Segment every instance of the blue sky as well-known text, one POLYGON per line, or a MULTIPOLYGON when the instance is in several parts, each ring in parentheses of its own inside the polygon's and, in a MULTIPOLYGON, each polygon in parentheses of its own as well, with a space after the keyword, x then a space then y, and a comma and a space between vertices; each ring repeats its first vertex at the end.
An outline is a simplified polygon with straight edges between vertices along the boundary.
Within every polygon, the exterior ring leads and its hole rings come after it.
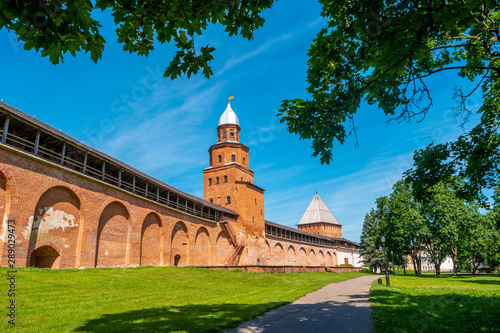
MULTIPOLYGON (((25 51, 14 35, 4 29, 0 31, 0 99, 73 137, 169 184, 203 198, 202 169, 208 166, 208 148, 217 140, 216 129, 218 118, 226 108, 228 95, 233 95, 232 108, 238 115, 242 129, 241 141, 251 149, 250 166, 255 171, 255 184, 265 189, 265 219, 294 227, 317 191, 343 226, 344 237, 359 242, 363 220, 377 197, 389 194, 392 186, 411 165, 413 151, 429 144, 453 140, 464 131, 459 120, 450 120, 453 106, 450 89, 459 82, 454 74, 435 75, 429 83, 434 99, 434 107, 422 123, 387 123, 387 118, 375 107, 364 106, 355 117, 360 147, 356 150, 354 138, 349 138, 343 146, 335 145, 334 160, 330 165, 321 165, 319 158, 313 158, 310 141, 300 141, 297 135, 289 134, 276 115, 282 100, 307 96, 306 89, 307 50, 316 34, 324 25, 318 3, 299 1, 275 2, 274 7, 264 13, 266 24, 256 32, 252 42, 237 36, 229 38, 221 26, 213 26, 201 37, 195 38, 198 46, 209 44, 216 47, 212 68, 215 75, 210 80, 200 77, 171 80, 161 77, 175 50, 171 45, 160 45, 146 58, 123 52, 113 31, 113 23, 108 13, 96 15, 103 26, 102 33, 107 41, 102 61, 95 65, 85 53, 74 58, 68 55, 63 64, 55 66, 34 51, 25 51)), ((465 131, 478 119, 472 116, 472 124, 465 124, 465 131)), ((472 103, 480 104, 476 96, 472 103)))

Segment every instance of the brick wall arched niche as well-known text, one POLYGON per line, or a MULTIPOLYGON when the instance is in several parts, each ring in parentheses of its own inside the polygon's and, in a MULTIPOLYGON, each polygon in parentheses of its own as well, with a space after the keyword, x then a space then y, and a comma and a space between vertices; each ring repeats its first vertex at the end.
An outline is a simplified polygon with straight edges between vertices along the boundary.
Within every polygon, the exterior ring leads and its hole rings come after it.
POLYGON ((326 265, 325 261, 325 257, 323 251, 320 250, 318 253, 317 264, 320 266, 324 266, 326 265))
POLYGON ((225 265, 226 261, 231 253, 232 249, 228 235, 224 232, 220 232, 218 236, 217 235, 216 245, 216 249, 217 265, 225 265))
POLYGON ((186 226, 183 222, 179 221, 175 225, 172 232, 171 241, 171 266, 185 266, 189 265, 189 239, 188 230, 186 226))
POLYGON ((210 235, 208 231, 205 227, 200 227, 197 232, 195 237, 194 244, 191 255, 190 254, 191 261, 191 265, 211 265, 211 242, 210 235))
POLYGON ((299 250, 298 263, 296 264, 301 265, 307 265, 307 258, 305 249, 302 246, 299 250))
POLYGON ((141 232, 140 261, 140 266, 156 266, 163 265, 163 232, 161 218, 155 213, 149 213, 145 218, 142 225, 141 232))
POLYGON ((271 263, 271 248, 269 243, 267 239, 265 242, 264 252, 265 250, 265 259, 263 263, 262 264, 266 265, 270 265, 271 263))
POLYGON ((129 221, 130 216, 128 211, 122 203, 114 201, 106 206, 100 216, 97 233, 96 246, 96 254, 95 267, 105 267, 126 266, 126 252, 128 235, 129 221))
POLYGON ((298 263, 296 255, 296 253, 295 249, 291 244, 288 248, 286 257, 286 261, 285 264, 288 265, 297 265, 298 263))
POLYGON ((326 257, 326 265, 329 266, 335 266, 333 262, 332 256, 330 252, 327 252, 326 257))
POLYGON ((284 265, 284 251, 282 246, 280 243, 276 243, 274 247, 272 257, 271 264, 274 265, 284 265))
POLYGON ((309 252, 309 254, 307 260, 307 265, 310 266, 316 266, 317 264, 316 259, 316 255, 315 251, 311 249, 309 252))
MULTIPOLYGON (((75 268, 76 264, 76 256, 78 233, 79 226, 81 222, 80 205, 80 201, 77 195, 73 191, 66 187, 60 186, 56 186, 47 190, 40 196, 32 216, 30 216, 28 222, 29 238, 27 266, 46 268, 75 268)), ((24 237, 28 236, 25 231, 24 237)))

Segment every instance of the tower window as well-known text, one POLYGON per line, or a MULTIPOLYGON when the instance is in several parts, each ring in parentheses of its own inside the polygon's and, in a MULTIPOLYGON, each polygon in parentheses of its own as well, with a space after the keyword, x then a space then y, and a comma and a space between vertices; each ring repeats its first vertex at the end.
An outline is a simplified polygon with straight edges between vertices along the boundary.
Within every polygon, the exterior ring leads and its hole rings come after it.
POLYGON ((235 135, 234 130, 230 130, 230 138, 234 138, 235 135))
POLYGON ((209 186, 212 185, 212 178, 209 178, 208 180, 208 184, 209 186))
POLYGON ((224 131, 226 130, 222 131, 222 138, 225 139, 226 139, 226 131, 224 131))
POLYGON ((219 184, 219 177, 216 177, 216 184, 219 184))
POLYGON ((235 155, 232 155, 231 158, 231 162, 235 162, 235 155))
POLYGON ((246 160, 244 156, 243 161, 243 165, 246 165, 246 160))
POLYGON ((218 161, 219 163, 222 162, 222 156, 220 155, 218 155, 218 161))
POLYGON ((255 222, 254 219, 253 215, 252 218, 252 222, 255 222))
POLYGON ((227 202, 225 203, 230 204, 231 204, 231 200, 230 196, 227 196, 227 202))
POLYGON ((210 199, 210 202, 213 203, 213 199, 210 199))
POLYGON ((228 179, 226 174, 224 177, 224 182, 227 183, 228 179))
POLYGON ((257 199, 255 199, 255 205, 257 205, 257 199))

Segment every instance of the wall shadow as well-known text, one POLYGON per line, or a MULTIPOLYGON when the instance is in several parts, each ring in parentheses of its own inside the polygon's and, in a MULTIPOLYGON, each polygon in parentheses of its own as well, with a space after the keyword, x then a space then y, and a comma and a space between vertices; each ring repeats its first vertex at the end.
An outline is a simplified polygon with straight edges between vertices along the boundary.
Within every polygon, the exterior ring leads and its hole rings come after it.
POLYGON ((376 332, 495 332, 500 325, 500 317, 497 312, 500 307, 500 297, 499 293, 478 290, 467 293, 453 293, 441 294, 430 289, 413 294, 390 288, 373 288, 370 292, 371 309, 368 305, 368 295, 353 295, 342 301, 326 301, 314 304, 289 304, 285 306, 285 302, 274 302, 255 304, 193 304, 181 306, 169 306, 143 309, 113 314, 105 314, 98 318, 89 320, 74 332, 163 332, 180 331, 192 333, 205 332, 219 332, 226 329, 230 329, 250 320, 253 327, 264 327, 272 332, 325 332, 325 323, 337 332, 372 332, 372 313, 376 332))
POLYGON ((225 328, 236 327, 240 322, 249 320, 259 314, 280 306, 286 304, 282 302, 271 302, 262 304, 196 304, 181 306, 169 306, 153 308, 148 308, 120 313, 112 314, 104 314, 99 318, 90 320, 73 331, 77 332, 160 332, 183 331, 192 333, 203 332, 219 332, 225 328))
POLYGON ((77 328, 74 332, 164 332, 179 331, 192 333, 207 332, 219 332, 233 328, 249 321, 248 332, 263 329, 273 332, 328 332, 334 329, 336 333, 359 332, 373 332, 368 294, 360 294, 347 297, 341 301, 330 300, 311 304, 287 304, 283 302, 274 302, 255 304, 194 304, 182 306, 170 306, 137 310, 114 314, 105 314, 99 318, 87 321, 83 326, 77 328))

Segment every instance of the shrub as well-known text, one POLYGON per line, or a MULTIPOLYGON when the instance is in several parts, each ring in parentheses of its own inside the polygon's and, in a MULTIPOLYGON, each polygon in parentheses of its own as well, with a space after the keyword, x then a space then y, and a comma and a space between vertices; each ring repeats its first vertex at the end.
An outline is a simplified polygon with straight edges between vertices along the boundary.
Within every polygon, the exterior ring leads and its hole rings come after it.
MULTIPOLYGON (((404 275, 404 270, 402 269, 396 269, 395 271, 397 275, 404 275)), ((406 269, 406 274, 409 275, 415 275, 415 271, 414 270, 406 269)))

